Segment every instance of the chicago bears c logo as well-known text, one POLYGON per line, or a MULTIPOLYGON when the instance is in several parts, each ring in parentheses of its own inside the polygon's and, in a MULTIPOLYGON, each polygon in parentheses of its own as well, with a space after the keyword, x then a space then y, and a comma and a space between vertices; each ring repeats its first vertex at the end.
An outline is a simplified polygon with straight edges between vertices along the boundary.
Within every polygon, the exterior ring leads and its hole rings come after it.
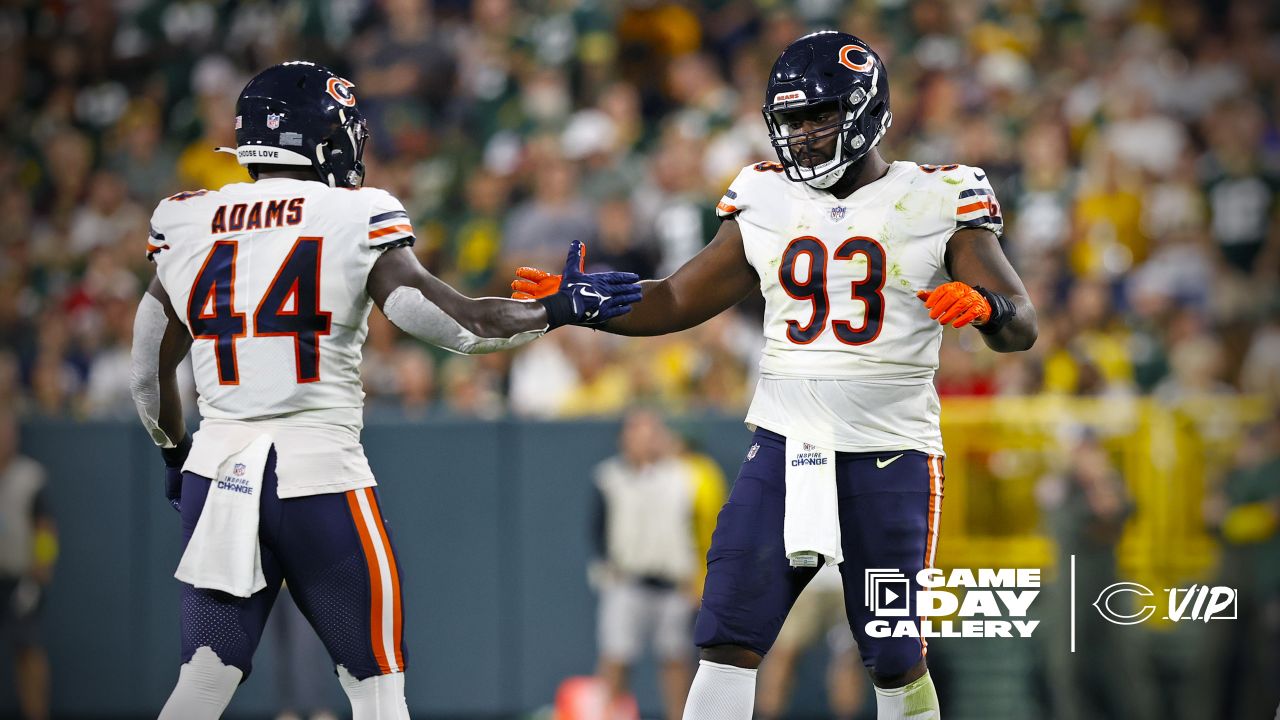
POLYGON ((838 60, 840 64, 850 69, 858 72, 869 73, 872 69, 874 64, 870 53, 867 49, 855 44, 850 44, 842 47, 838 53, 838 60), (850 59, 849 53, 855 51, 867 57, 864 62, 857 63, 850 59))
POLYGON ((331 77, 328 81, 326 90, 328 94, 344 106, 351 107, 357 103, 354 95, 350 89, 354 87, 354 83, 342 78, 336 77, 331 77))

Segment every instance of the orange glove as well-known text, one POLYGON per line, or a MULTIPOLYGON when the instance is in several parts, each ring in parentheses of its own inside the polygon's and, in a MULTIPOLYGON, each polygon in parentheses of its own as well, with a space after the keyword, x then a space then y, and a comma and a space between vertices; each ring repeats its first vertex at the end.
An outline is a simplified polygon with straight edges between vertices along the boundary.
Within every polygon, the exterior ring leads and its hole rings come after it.
MULTIPOLYGON (((514 292, 510 295, 513 299, 524 300, 540 299, 558 293, 563 275, 549 273, 533 267, 521 266, 516 271, 517 279, 512 281, 511 287, 514 292)), ((585 272, 585 265, 586 245, 583 244, 578 271, 585 272)))
POLYGON ((513 299, 524 300, 540 299, 557 293, 561 284, 562 276, 558 274, 551 274, 536 268, 523 266, 516 269, 517 279, 513 280, 511 284, 513 299))
POLYGON ((931 291, 925 290, 918 291, 916 295, 930 311, 930 317, 943 325, 951 324, 956 329, 972 323, 982 325, 990 319, 992 312, 992 307, 986 298, 976 289, 962 282, 954 281, 939 286, 931 291))

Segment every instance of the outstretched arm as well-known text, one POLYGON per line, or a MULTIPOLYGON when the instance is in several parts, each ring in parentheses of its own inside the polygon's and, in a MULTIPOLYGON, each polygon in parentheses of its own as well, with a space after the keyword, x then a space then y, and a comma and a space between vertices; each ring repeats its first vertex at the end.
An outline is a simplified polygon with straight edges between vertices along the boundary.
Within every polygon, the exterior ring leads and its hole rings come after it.
POLYGON ((388 250, 376 261, 366 286, 374 301, 397 327, 424 341, 461 354, 479 354, 514 348, 533 340, 550 329, 567 324, 596 324, 625 313, 640 297, 635 275, 628 273, 585 274, 581 272, 582 243, 573 242, 566 262, 565 281, 556 293, 532 302, 499 298, 468 298, 429 273, 406 246, 388 250))
POLYGON ((726 219, 721 225, 713 241, 674 273, 665 279, 645 281, 640 284, 643 293, 642 300, 634 305, 631 312, 608 322, 601 329, 614 334, 634 336, 654 336, 680 331, 700 324, 738 303, 759 286, 759 278, 747 260, 740 228, 734 219, 726 219))
POLYGON ((533 339, 549 328, 548 316, 543 304, 495 298, 472 299, 463 295, 427 271, 407 246, 386 251, 375 263, 367 282, 368 292, 379 308, 400 328, 432 344, 462 353, 485 352, 517 346, 533 339))
POLYGON ((1027 350, 1034 344, 1038 334, 1036 311, 1021 280, 1006 257, 995 234, 986 228, 959 229, 949 240, 945 257, 948 271, 952 278, 973 288, 981 288, 988 292, 988 302, 992 293, 1000 296, 993 305, 990 326, 977 325, 987 345, 996 352, 1013 352, 1027 350), (1003 312, 999 306, 1008 303, 1003 312))

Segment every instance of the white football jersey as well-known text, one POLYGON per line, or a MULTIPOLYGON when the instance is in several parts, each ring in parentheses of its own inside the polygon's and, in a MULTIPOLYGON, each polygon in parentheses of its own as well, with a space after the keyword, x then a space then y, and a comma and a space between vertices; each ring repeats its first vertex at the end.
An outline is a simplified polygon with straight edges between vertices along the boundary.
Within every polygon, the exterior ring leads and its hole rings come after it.
POLYGON ((191 355, 203 421, 185 469, 210 477, 219 462, 264 431, 276 440, 280 497, 349 490, 375 484, 359 444, 364 396, 359 369, 372 301, 366 290, 367 276, 383 250, 414 241, 409 217, 400 202, 382 189, 334 189, 320 182, 275 178, 229 185, 219 190, 180 193, 160 202, 153 215, 148 250, 173 307, 193 336, 191 355))
POLYGON ((843 199, 786 178, 779 163, 763 162, 743 169, 717 205, 718 215, 737 219, 748 259, 759 275, 765 307, 761 377, 747 419, 757 426, 847 452, 915 449, 941 455, 940 405, 933 383, 943 331, 914 293, 949 281, 944 260, 948 239, 960 228, 979 227, 1001 233, 1000 209, 983 170, 963 165, 929 166, 895 161, 885 176, 843 199))

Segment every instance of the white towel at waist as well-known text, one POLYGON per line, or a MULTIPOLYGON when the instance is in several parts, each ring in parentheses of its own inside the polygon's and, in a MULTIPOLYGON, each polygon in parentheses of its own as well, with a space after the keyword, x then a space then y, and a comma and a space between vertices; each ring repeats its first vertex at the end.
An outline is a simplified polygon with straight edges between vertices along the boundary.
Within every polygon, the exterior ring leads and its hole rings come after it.
POLYGON ((266 462, 273 443, 271 436, 263 434, 256 437, 248 445, 226 457, 218 466, 217 473, 212 477, 209 490, 198 521, 175 574, 177 579, 202 589, 212 589, 247 598, 267 585, 262 569, 259 542, 259 517, 262 483, 266 462))
POLYGON ((826 565, 835 565, 843 561, 836 482, 835 451, 787 436, 785 451, 785 474, 784 549, 793 567, 817 567, 817 555, 824 556, 826 565))

